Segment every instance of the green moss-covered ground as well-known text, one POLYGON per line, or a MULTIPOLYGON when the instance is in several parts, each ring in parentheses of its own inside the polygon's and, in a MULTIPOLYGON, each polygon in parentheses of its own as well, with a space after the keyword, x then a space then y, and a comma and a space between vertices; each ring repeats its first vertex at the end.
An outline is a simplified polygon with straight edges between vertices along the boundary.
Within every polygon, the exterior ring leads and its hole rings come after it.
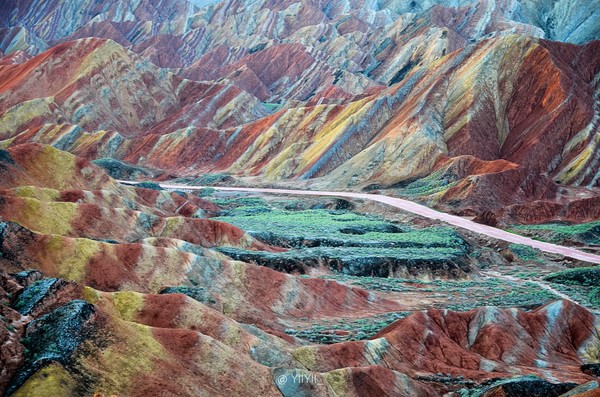
POLYGON ((460 311, 470 310, 480 306, 515 307, 526 309, 536 307, 558 298, 554 293, 541 288, 536 284, 530 281, 510 280, 503 278, 482 278, 475 280, 446 280, 438 279, 427 281, 418 281, 407 279, 371 277, 333 276, 325 276, 342 282, 369 290, 388 292, 410 293, 426 295, 432 302, 431 307, 442 308, 460 311))
POLYGON ((550 274, 544 278, 548 281, 551 281, 557 283, 572 285, 593 286, 591 287, 600 286, 600 266, 594 266, 592 267, 586 267, 570 269, 550 274))
POLYGON ((513 243, 509 245, 510 250, 520 259, 524 261, 540 261, 540 257, 541 251, 538 249, 525 245, 513 243))
POLYGON ((407 182, 409 183, 404 183, 400 186, 397 186, 399 194, 408 197, 418 197, 434 195, 445 191, 456 185, 458 182, 458 178, 454 175, 448 173, 444 170, 440 169, 423 178, 407 182))
POLYGON ((315 321, 308 326, 301 329, 286 328, 286 333, 310 342, 327 344, 353 340, 365 340, 375 335, 381 330, 394 322, 411 314, 411 312, 408 311, 404 312, 392 312, 364 318, 326 320, 315 321))
MULTIPOLYGON (((322 277, 369 290, 398 294, 400 301, 408 305, 417 297, 424 297, 428 300, 427 304, 415 305, 415 309, 441 308, 459 311, 467 311, 481 306, 518 307, 524 310, 531 310, 559 298, 551 292, 541 288, 533 282, 517 280, 513 281, 499 278, 485 278, 477 280, 444 280, 418 281, 407 279, 337 275, 327 275, 322 277), (406 296, 405 301, 401 296, 406 296)), ((340 341, 368 339, 393 322, 410 314, 410 311, 388 313, 362 318, 314 320, 304 326, 286 329, 287 333, 314 343, 335 343, 340 341)))
POLYGON ((361 214, 350 210, 321 208, 317 204, 312 208, 304 208, 296 203, 288 201, 270 202, 254 198, 215 200, 216 203, 226 208, 218 219, 238 226, 254 237, 270 244, 293 249, 282 253, 270 253, 227 248, 221 251, 236 259, 248 261, 272 267, 278 270, 304 272, 305 267, 316 267, 323 265, 344 274, 385 276, 397 274, 431 273, 445 275, 449 271, 455 272, 457 277, 464 271, 468 271, 467 257, 470 247, 461 236, 449 227, 432 227, 417 229, 405 224, 392 223, 374 215, 361 214))
POLYGON ((550 223, 534 225, 516 225, 511 228, 513 232, 525 235, 533 236, 538 239, 554 243, 560 243, 567 241, 578 242, 591 245, 596 245, 600 244, 600 221, 577 224, 555 223, 550 223))
POLYGON ((545 276, 545 280, 553 283, 556 289, 571 296, 575 296, 579 302, 588 306, 596 307, 600 307, 600 266, 594 266, 592 267, 586 267, 570 269, 553 273, 545 276))

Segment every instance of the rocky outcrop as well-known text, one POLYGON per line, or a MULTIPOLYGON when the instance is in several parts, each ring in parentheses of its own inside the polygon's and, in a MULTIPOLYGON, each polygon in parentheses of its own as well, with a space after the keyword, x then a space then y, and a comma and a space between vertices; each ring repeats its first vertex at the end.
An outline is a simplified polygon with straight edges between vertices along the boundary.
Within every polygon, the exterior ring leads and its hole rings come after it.
MULTIPOLYGON (((14 396, 61 395, 165 395, 296 395, 303 392, 318 395, 378 396, 385 392, 400 396, 436 396, 466 388, 506 393, 524 389, 563 391, 565 382, 574 382, 586 391, 597 389, 592 383, 596 378, 584 364, 597 361, 598 342, 594 314, 569 301, 557 301, 530 312, 486 307, 466 312, 433 309, 402 317, 370 339, 309 346, 289 332, 290 327, 326 319, 368 318, 406 310, 403 304, 386 293, 365 290, 326 279, 292 275, 228 258, 215 249, 228 246, 253 252, 273 252, 282 250, 258 241, 232 225, 180 212, 185 202, 201 210, 202 200, 176 193, 120 185, 90 162, 50 147, 30 144, 12 147, 0 153, 2 178, 0 216, 0 290, 1 392, 14 396), (515 375, 536 375, 536 381, 508 383, 515 375), (245 382, 244 376, 260 381, 245 382)), ((347 229, 342 233, 387 232, 403 232, 397 225, 378 223, 347 229)))
MULTIPOLYGON (((223 2, 200 10, 186 3, 166 3, 161 11, 143 1, 126 9, 85 3, 80 14, 68 24, 42 24, 44 12, 51 21, 61 21, 75 3, 11 4, 13 11, 0 16, 9 29, 19 29, 48 43, 49 49, 33 58, 15 55, 0 66, 0 122, 0 145, 4 147, 32 141, 47 143, 90 159, 110 157, 136 165, 182 175, 217 170, 261 177, 265 180, 299 179, 335 188, 402 187, 396 193, 421 199, 444 210, 473 215, 489 210, 498 221, 539 222, 553 219, 586 220, 595 217, 599 163, 597 155, 599 52, 593 7, 588 14, 563 2, 483 1, 405 3, 340 1, 323 4, 313 2, 223 2), (541 38, 571 41, 582 45, 548 41, 541 38), (53 68, 58 62, 70 65, 64 69, 53 68), (89 35, 113 39, 84 38, 89 35)), ((32 40, 10 40, 15 43, 8 56, 19 50, 31 52, 32 40)))
POLYGON ((583 372, 587 374, 596 376, 600 376, 600 364, 596 363, 592 363, 594 364, 585 364, 581 366, 582 373, 583 372))
MULTIPOLYGON (((596 348, 599 341, 591 329, 593 314, 568 301, 557 301, 530 313, 509 309, 484 308, 464 313, 432 310, 414 314, 393 324, 368 341, 339 343, 327 346, 298 346, 298 340, 280 337, 231 319, 228 314, 181 293, 199 296, 190 289, 172 289, 161 295, 145 294, 131 291, 103 292, 87 287, 78 290, 59 288, 50 294, 39 293, 41 284, 68 286, 63 280, 41 279, 30 285, 23 284, 25 279, 2 274, 3 284, 12 283, 22 296, 43 296, 37 310, 22 320, 23 337, 18 351, 11 356, 17 364, 8 374, 7 395, 38 395, 51 389, 76 396, 96 393, 137 395, 152 394, 159 390, 170 395, 210 395, 239 394, 259 390, 266 395, 295 395, 301 391, 318 395, 332 395, 330 390, 356 396, 376 396, 384 392, 400 396, 436 396, 468 386, 472 392, 487 396, 575 396, 597 391, 597 381, 579 370, 583 350, 596 348), (233 368, 238 374, 263 375, 259 384, 250 384, 227 376, 233 368), (53 297, 62 301, 44 306, 53 297), (514 378, 515 373, 528 376, 514 378)), ((9 303, 3 302, 2 310, 12 310, 9 303)))
POLYGON ((484 307, 468 312, 459 313, 447 311, 435 310, 414 314, 391 325, 374 336, 371 341, 299 348, 295 355, 306 359, 301 361, 312 371, 330 371, 340 367, 340 354, 356 366, 379 364, 391 369, 410 374, 424 371, 433 374, 448 374, 451 380, 459 376, 479 380, 497 377, 505 378, 520 374, 533 374, 564 382, 582 382, 592 379, 580 370, 581 351, 593 352, 598 343, 594 328, 594 316, 582 308, 568 301, 557 301, 531 312, 523 312, 516 309, 500 309, 493 307, 484 307))
POLYGON ((566 395, 571 390, 575 388, 577 384, 568 382, 557 384, 537 379, 516 379, 497 386, 490 387, 480 395, 484 397, 506 397, 529 396, 533 397, 552 396, 558 397, 566 395))
MULTIPOLYGON (((0 113, 4 127, 0 134, 0 139, 9 139, 28 129, 39 128, 46 124, 69 124, 94 131, 119 131, 112 137, 114 145, 119 145, 120 136, 133 136, 149 132, 156 128, 161 135, 197 124, 213 127, 224 127, 247 121, 261 115, 262 108, 253 97, 235 87, 219 84, 204 84, 188 81, 159 69, 110 40, 92 39, 84 39, 61 44, 21 64, 0 67, 0 77, 5 83, 0 86, 0 113), (57 69, 53 66, 58 62, 69 64, 68 68, 57 69), (235 111, 225 114, 222 108, 226 106, 236 107, 235 111)), ((66 140, 75 141, 79 132, 75 128, 66 140)))
POLYGON ((2 321, 0 321, 0 362, 2 366, 0 370, 0 392, 6 389, 11 379, 18 370, 24 363, 24 353, 25 347, 19 342, 23 335, 23 317, 20 313, 9 306, 13 297, 23 290, 23 286, 18 283, 15 279, 4 272, 4 270, 0 270, 0 317, 2 321))

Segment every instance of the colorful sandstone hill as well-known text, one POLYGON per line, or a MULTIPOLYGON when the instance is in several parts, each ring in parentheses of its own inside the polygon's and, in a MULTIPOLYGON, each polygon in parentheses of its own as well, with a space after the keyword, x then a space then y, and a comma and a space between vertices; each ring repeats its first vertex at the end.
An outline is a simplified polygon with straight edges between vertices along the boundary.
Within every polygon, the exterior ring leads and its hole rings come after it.
POLYGON ((489 394, 504 388, 567 391, 579 385, 586 390, 598 386, 594 376, 580 367, 599 358, 596 316, 571 301, 557 301, 530 312, 488 306, 462 313, 435 309, 401 318, 369 339, 313 346, 284 332, 292 323, 314 319, 358 317, 405 309, 401 303, 380 293, 352 287, 329 280, 296 276, 227 258, 214 248, 231 247, 274 252, 284 249, 259 242, 234 226, 202 217, 216 208, 211 203, 187 194, 121 186, 94 164, 48 146, 25 144, 0 152, 1 199, 0 248, 2 315, 0 358, 5 365, 0 377, 0 387, 10 396, 111 394, 137 396, 147 395, 210 396, 280 395, 433 396, 470 386, 489 394))
POLYGON ((341 1, 223 2, 200 8, 183 1, 90 4, 77 2, 8 2, 1 7, 4 58, 0 62, 0 143, 2 147, 28 142, 46 143, 90 159, 110 157, 134 164, 167 170, 182 176, 217 170, 256 177, 264 181, 298 180, 310 185, 358 189, 388 189, 390 193, 410 196, 446 210, 474 216, 490 210, 500 221, 534 223, 552 220, 587 221, 599 217, 598 192, 600 165, 597 145, 600 64, 598 8, 570 2, 486 1, 387 3, 341 1))
MULTIPOLYGON (((595 267, 556 272, 581 263, 490 240, 400 213, 392 224, 375 216, 390 213, 372 203, 343 203, 364 212, 347 218, 339 208, 323 210, 331 202, 281 204, 306 209, 291 215, 269 201, 231 208, 191 193, 161 190, 154 182, 137 187, 122 185, 105 171, 120 179, 199 181, 213 174, 233 183, 380 192, 403 197, 482 222, 542 234, 532 224, 555 222, 574 236, 576 224, 600 220, 600 6, 589 0, 222 0, 99 1, 79 0, 4 0, 0 6, 0 396, 452 396, 587 397, 600 395, 600 294, 595 267), (309 214, 331 216, 320 223, 303 218, 309 214), (470 294, 494 303, 469 302, 470 294), (531 299, 519 299, 524 288, 531 299)), ((590 222, 584 244, 597 237, 590 222)))

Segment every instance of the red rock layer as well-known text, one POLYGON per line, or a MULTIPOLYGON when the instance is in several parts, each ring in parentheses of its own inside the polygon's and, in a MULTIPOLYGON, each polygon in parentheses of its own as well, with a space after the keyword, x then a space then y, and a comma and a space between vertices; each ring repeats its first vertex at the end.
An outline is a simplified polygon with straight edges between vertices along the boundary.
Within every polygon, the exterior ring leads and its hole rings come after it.
MULTIPOLYGON (((593 359, 598 346, 594 314, 569 301, 557 301, 531 312, 486 307, 466 312, 435 310, 419 312, 393 323, 370 340, 322 345, 304 345, 284 332, 288 327, 308 321, 370 316, 404 310, 400 303, 385 299, 382 295, 319 278, 304 278, 278 272, 271 269, 228 259, 210 248, 224 244, 273 251, 229 224, 177 214, 185 197, 165 192, 122 186, 87 161, 48 146, 28 144, 0 151, 0 170, 2 174, 0 244, 0 268, 11 273, 35 268, 48 277, 59 277, 47 291, 38 284, 32 291, 35 302, 25 317, 11 309, 7 293, 20 294, 27 285, 43 277, 40 273, 19 274, 19 280, 0 271, 0 311, 5 317, 0 326, 2 368, 0 385, 27 395, 39 395, 55 389, 61 395, 85 396, 95 392, 111 395, 255 395, 299 394, 365 396, 438 396, 453 390, 465 380, 478 383, 491 378, 533 374, 549 380, 583 383, 594 379, 579 368, 584 361, 593 359), (51 343, 32 345, 30 339, 42 326, 47 338, 69 338, 69 348, 58 353, 51 343), (81 327, 82 341, 54 327, 61 321, 49 322, 55 316, 69 316, 69 327, 81 327), (195 299, 178 293, 163 293, 165 288, 182 286, 193 290, 195 299), (68 312, 60 309, 70 304, 68 312)), ((468 173, 511 168, 511 163, 466 161, 454 164, 456 172, 468 173)), ((199 207, 203 201, 191 199, 199 207)))
MULTIPOLYGON (((261 100, 272 102, 284 102, 288 99, 306 100, 316 95, 317 99, 325 97, 348 99, 355 96, 340 87, 334 87, 335 82, 339 80, 345 72, 339 70, 337 78, 334 69, 322 61, 316 59, 303 44, 275 44, 263 50, 248 55, 223 67, 223 63, 230 55, 228 49, 221 47, 201 58, 195 63, 180 73, 182 76, 194 80, 217 80, 225 78, 232 82, 237 86, 252 94, 261 100)), ((368 87, 375 86, 371 83, 368 87)))
MULTIPOLYGON (((113 157, 182 174, 225 170, 268 180, 320 178, 315 183, 337 188, 396 187, 425 176, 443 174, 446 179, 434 181, 432 189, 419 189, 419 197, 443 209, 473 215, 489 210, 508 222, 512 213, 501 208, 517 205, 521 213, 538 208, 536 202, 549 202, 564 208, 529 217, 537 222, 565 216, 569 220, 585 220, 597 210, 566 210, 564 206, 579 200, 577 188, 587 189, 585 197, 597 197, 600 172, 598 151, 600 54, 598 41, 579 46, 536 39, 527 35, 540 33, 530 26, 513 21, 514 4, 486 1, 456 9, 440 5, 414 15, 398 4, 398 17, 355 1, 344 1, 324 8, 312 2, 278 2, 270 6, 227 1, 191 17, 179 6, 166 2, 166 7, 177 14, 172 18, 144 2, 132 9, 133 20, 121 21, 118 9, 108 8, 105 23, 87 25, 86 18, 100 11, 90 4, 82 19, 81 35, 105 33, 163 66, 170 57, 180 73, 201 79, 224 79, 232 84, 192 82, 160 69, 111 41, 86 39, 60 44, 24 63, 0 65, 0 136, 2 147, 30 141, 45 142, 87 157, 113 157), (455 176, 453 162, 489 162, 487 171, 455 176), (161 21, 139 22, 157 15, 161 21), (258 98, 276 103, 261 104, 258 98), (59 62, 69 66, 55 69, 59 62)), ((33 1, 14 12, 28 20, 40 17, 34 10, 48 10, 57 21, 61 16, 53 3, 43 6, 33 1)), ((41 36, 57 33, 42 31, 41 36)))
POLYGON ((581 371, 581 349, 594 349, 594 316, 581 307, 569 301, 557 301, 531 312, 524 312, 514 309, 500 309, 493 307, 484 307, 467 312, 458 312, 431 310, 400 320, 381 331, 369 341, 307 348, 314 351, 315 358, 309 369, 316 371, 330 371, 344 365, 360 366, 378 364, 391 369, 414 375, 421 373, 439 373, 476 379, 513 376, 517 374, 536 374, 559 381, 584 382, 593 379, 581 371))
POLYGON ((15 272, 34 267, 47 275, 65 278, 106 291, 129 289, 144 292, 157 292, 164 287, 180 285, 190 280, 214 293, 222 309, 235 312, 238 319, 282 331, 279 319, 336 315, 342 310, 353 310, 364 314, 398 309, 398 304, 374 297, 362 290, 319 279, 300 279, 262 267, 233 262, 209 249, 220 246, 236 246, 256 250, 282 250, 254 239, 233 225, 199 217, 214 207, 193 196, 186 198, 174 193, 122 186, 118 184, 97 167, 84 160, 48 146, 27 144, 13 147, 1 154, 0 171, 12 178, 1 179, 4 183, 0 192, 0 215, 5 222, 10 222, 2 238, 2 266, 15 272))
POLYGON ((28 129, 39 128, 45 123, 72 124, 92 130, 116 130, 127 136, 134 136, 149 132, 154 132, 161 135, 197 124, 211 126, 230 127, 261 115, 261 110, 255 98, 234 87, 220 84, 203 84, 191 82, 160 70, 111 41, 96 39, 84 39, 59 45, 21 64, 0 66, 0 115, 11 119, 11 126, 1 132, 0 139, 10 138, 28 129), (34 108, 33 112, 22 113, 24 108, 16 105, 25 104, 34 108), (226 105, 237 108, 225 115, 220 111, 226 105), (69 66, 62 68, 54 67, 59 62, 69 66))

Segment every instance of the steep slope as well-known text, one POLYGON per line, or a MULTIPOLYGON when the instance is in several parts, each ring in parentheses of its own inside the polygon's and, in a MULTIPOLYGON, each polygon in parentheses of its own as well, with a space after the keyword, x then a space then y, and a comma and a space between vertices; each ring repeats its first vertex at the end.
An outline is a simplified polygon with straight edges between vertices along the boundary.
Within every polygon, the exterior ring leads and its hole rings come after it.
MULTIPOLYGON (((233 170, 245 170, 274 180, 293 177, 303 179, 322 176, 321 186, 349 186, 410 187, 413 180, 432 174, 419 193, 450 208, 466 211, 494 210, 515 203, 543 200, 562 206, 572 200, 579 200, 586 190, 570 193, 568 186, 598 187, 598 166, 595 155, 597 76, 600 71, 597 42, 581 47, 544 41, 533 41, 516 35, 497 39, 491 39, 451 54, 431 68, 415 67, 401 82, 377 95, 362 99, 345 106, 320 106, 282 111, 268 123, 262 121, 243 127, 256 137, 246 151, 234 156, 233 170), (559 189, 558 183, 567 187, 559 189)), ((593 210, 586 214, 570 213, 571 219, 588 220, 596 215, 593 210)), ((597 195, 597 191, 587 190, 588 198, 597 195)), ((541 213, 538 220, 546 220, 548 215, 541 213)))
POLYGON ((157 127, 162 134, 197 124, 205 124, 211 126, 234 125, 261 115, 261 108, 255 98, 231 86, 190 82, 159 69, 111 41, 95 39, 85 39, 59 45, 44 53, 21 64, 0 66, 0 112, 3 122, 2 138, 7 139, 27 129, 49 123, 60 124, 67 123, 94 130, 115 130, 126 136, 142 133, 157 127), (223 115, 221 108, 226 105, 236 107, 235 111, 223 115), (57 68, 57 63, 65 63, 69 67, 57 68))
POLYGON ((269 38, 282 39, 306 27, 320 24, 332 26, 342 34, 355 31, 365 31, 369 25, 379 27, 394 21, 400 15, 425 13, 436 7, 461 9, 461 14, 476 22, 469 27, 459 21, 455 25, 462 35, 478 39, 483 35, 496 30, 524 29, 523 24, 529 25, 529 32, 552 40, 573 42, 579 44, 598 38, 597 9, 586 7, 589 3, 580 0, 575 3, 564 0, 553 2, 545 0, 532 1, 528 0, 476 1, 470 0, 452 1, 438 0, 419 2, 358 2, 350 0, 340 1, 312 1, 305 2, 291 1, 272 3, 265 1, 250 1, 246 2, 224 1, 201 10, 189 1, 163 1, 158 5, 146 1, 130 3, 126 2, 102 5, 91 2, 80 3, 71 1, 27 2, 7 1, 0 10, 0 23, 7 28, 19 27, 29 38, 18 40, 7 40, 1 49, 5 52, 25 50, 24 46, 32 44, 33 54, 42 51, 66 37, 100 37, 114 39, 122 44, 130 43, 141 44, 147 49, 146 41, 162 40, 171 35, 182 37, 187 43, 192 36, 204 44, 201 48, 211 48, 205 44, 217 44, 210 37, 221 36, 216 40, 223 40, 222 29, 234 27, 230 36, 244 37, 255 36, 259 33, 269 38), (254 24, 247 24, 249 15, 258 15, 254 24), (208 28, 206 22, 220 22, 208 28), (65 25, 56 22, 69 20, 65 25), (238 26, 249 26, 239 31, 238 26))
MULTIPOLYGON (((88 24, 93 25, 97 22, 107 21, 128 24, 130 30, 138 30, 147 21, 154 21, 165 30, 177 25, 177 20, 183 24, 183 16, 190 15, 196 12, 199 8, 186 1, 162 1, 158 4, 151 1, 132 3, 125 2, 107 3, 88 2, 84 4, 76 1, 58 2, 40 2, 34 1, 25 3, 11 0, 3 3, 0 9, 0 23, 6 27, 19 26, 24 27, 29 35, 37 38, 38 42, 33 54, 46 50, 52 44, 69 35, 88 24), (177 16, 175 22, 173 16, 177 16), (62 21, 67 23, 58 23, 62 21)), ((9 50, 20 49, 13 42, 7 45, 9 50)), ((112 37, 101 36, 107 38, 116 38, 112 37)))
POLYGON ((526 379, 528 390, 553 390, 557 396, 577 386, 598 390, 586 364, 598 361, 597 319, 591 312, 569 301, 558 301, 529 312, 489 307, 463 312, 432 309, 401 318, 370 339, 311 346, 289 334, 288 328, 322 319, 345 321, 406 310, 405 306, 381 291, 369 291, 321 278, 300 277, 233 260, 213 249, 224 246, 267 251, 283 250, 258 241, 232 225, 201 217, 215 207, 192 195, 122 186, 88 161, 48 146, 25 144, 0 151, 0 310, 3 316, 0 325, 0 391, 12 396, 113 394, 126 396, 160 395, 197 396, 265 395, 374 396, 438 396, 463 389, 486 390, 495 387, 523 387, 516 375, 538 376, 526 379))
POLYGON ((498 221, 539 222, 550 220, 589 221, 598 216, 597 202, 600 165, 597 144, 600 64, 598 42, 598 8, 564 2, 529 1, 425 2, 286 1, 275 2, 257 1, 224 1, 199 10, 188 3, 167 2, 160 8, 145 2, 102 6, 86 2, 78 16, 62 23, 67 16, 75 13, 74 2, 6 3, 0 15, 5 27, 5 43, 13 43, 0 67, 0 143, 2 147, 29 142, 46 143, 88 158, 110 157, 183 175, 225 170, 271 182, 290 179, 305 180, 318 187, 366 189, 389 188, 395 194, 418 198, 446 210, 473 216, 489 210, 498 221), (48 45, 88 35, 112 38, 116 41, 81 39, 60 44, 29 60, 25 52, 32 43, 24 34, 47 41, 48 45), (587 44, 579 46, 543 40, 538 36, 587 44), (59 71, 57 63, 70 65, 59 71))
POLYGON ((446 374, 450 379, 462 375, 469 379, 497 376, 506 377, 507 373, 518 374, 531 373, 533 367, 537 367, 540 374, 555 381, 569 381, 579 383, 590 379, 581 373, 579 354, 587 348, 592 352, 597 341, 589 336, 594 332, 594 317, 580 307, 568 301, 557 301, 527 314, 516 310, 504 310, 491 307, 485 307, 469 312, 460 313, 434 310, 419 313, 395 323, 378 333, 372 340, 348 345, 310 346, 301 348, 302 356, 311 358, 303 362, 312 371, 333 371, 343 362, 337 361, 342 354, 356 366, 379 365, 406 373, 417 374, 421 371, 446 374))
MULTIPOLYGON (((9 395, 37 396, 53 392, 77 396, 95 393, 135 396, 154 394, 187 396, 208 395, 214 396, 259 394, 292 396, 304 393, 322 396, 346 395, 351 396, 437 396, 466 387, 477 393, 475 385, 488 378, 511 378, 516 374, 538 374, 543 378, 520 378, 526 383, 528 395, 562 395, 580 384, 595 393, 598 389, 591 376, 580 370, 582 350, 593 351, 599 342, 590 332, 592 314, 566 301, 558 301, 531 313, 490 308, 464 313, 430 310, 399 320, 368 341, 339 343, 327 346, 300 346, 231 319, 203 302, 180 293, 144 294, 129 291, 103 292, 59 279, 44 278, 38 273, 24 272, 14 276, 0 274, 2 285, 17 296, 9 307, 4 290, 2 309, 11 319, 13 337, 23 336, 11 358, 16 363, 1 380, 9 395), (248 382, 243 376, 257 376, 259 380, 248 382)), ((497 382, 482 382, 478 394, 494 388, 497 382)))
POLYGON ((282 103, 289 99, 317 101, 331 96, 335 99, 348 99, 374 89, 378 86, 365 76, 345 72, 341 70, 335 70, 327 64, 317 58, 318 54, 313 55, 307 47, 299 44, 282 44, 271 46, 261 51, 255 52, 223 68, 223 62, 227 55, 227 50, 222 46, 213 52, 206 54, 188 68, 181 72, 181 75, 192 80, 217 80, 225 78, 234 84, 264 101, 282 103), (330 92, 339 86, 339 92, 330 92))
MULTIPOLYGON (((392 2, 322 1, 321 0, 276 2, 260 1, 225 1, 200 9, 185 1, 166 1, 157 6, 146 2, 99 5, 92 2, 53 1, 49 2, 7 2, 0 10, 0 25, 5 27, 5 38, 0 45, 0 50, 9 53, 19 50, 36 54, 60 42, 87 37, 98 37, 111 39, 150 60, 160 67, 184 68, 183 76, 195 78, 209 74, 206 70, 211 60, 219 59, 218 67, 236 68, 243 88, 259 76, 254 76, 257 62, 266 70, 269 56, 281 44, 301 44, 309 48, 310 57, 314 58, 311 68, 317 72, 309 77, 319 87, 327 86, 333 78, 342 90, 339 95, 369 86, 369 78, 386 83, 393 80, 394 73, 412 62, 430 61, 485 37, 515 33, 577 43, 584 43, 600 37, 600 29, 595 23, 600 11, 587 5, 586 1, 566 2, 501 0, 461 1, 392 2), (240 63, 251 70, 239 70, 240 63), (262 53, 245 60, 243 58, 256 53, 262 53)), ((304 99, 292 90, 286 98, 304 99)), ((258 96, 265 92, 252 84, 258 96)), ((312 85, 305 81, 305 91, 312 85)), ((228 76, 221 72, 218 77, 228 76)))
POLYGON ((528 0, 520 2, 519 12, 519 18, 543 29, 547 39, 552 40, 570 42, 579 44, 584 43, 590 40, 596 40, 600 39, 598 35, 600 31, 600 27, 597 22, 599 9, 591 3, 582 2, 578 4, 567 1, 562 1, 548 2, 536 0, 528 0))
MULTIPOLYGON (((599 163, 596 154, 597 111, 600 68, 598 41, 581 47, 512 35, 486 40, 449 54, 433 64, 415 64, 404 71, 398 83, 344 103, 292 107, 248 123, 234 126, 257 117, 266 109, 242 91, 229 86, 195 83, 167 74, 170 84, 161 79, 144 83, 144 78, 124 80, 131 88, 108 85, 104 91, 122 93, 104 106, 79 105, 98 92, 93 78, 75 78, 75 72, 53 76, 49 65, 62 59, 60 51, 85 51, 90 45, 105 48, 131 64, 135 58, 114 43, 99 40, 70 42, 21 64, 0 67, 0 74, 22 80, 18 90, 6 86, 0 102, 3 106, 5 126, 3 146, 33 141, 48 143, 87 157, 115 157, 129 162, 186 173, 204 169, 225 169, 270 180, 295 178, 308 180, 319 177, 316 184, 338 187, 401 187, 399 193, 414 191, 412 180, 429 176, 417 195, 445 208, 471 214, 489 210, 513 220, 536 222, 560 217, 581 221, 593 219, 598 209, 578 210, 576 202, 597 196, 599 163), (152 102, 139 102, 136 81, 152 90, 147 96, 152 102), (49 69, 50 78, 34 85, 33 75, 49 69), (539 200, 555 205, 556 210, 540 212, 539 200), (78 125, 52 124, 64 120, 78 125), (501 209, 516 204, 514 211, 501 209), (518 214, 530 212, 527 219, 518 214), (36 94, 46 99, 33 99, 36 94)), ((279 78, 274 71, 261 75, 259 65, 252 73, 253 60, 247 59, 239 67, 239 83, 263 98, 302 94, 318 82, 289 87, 284 83, 295 77, 291 68, 279 78)), ((161 76, 161 70, 150 68, 146 76, 161 76)), ((299 46, 281 54, 290 57, 299 46)))
MULTIPOLYGON (((17 285, 21 292, 15 307, 18 312, 3 305, 16 318, 35 317, 35 321, 27 321, 26 336, 23 341, 28 350, 23 354, 24 367, 12 371, 14 375, 8 384, 7 395, 42 395, 49 392, 76 396, 100 393, 136 396, 150 395, 209 396, 240 396, 258 393, 265 396, 290 395, 280 376, 288 372, 309 376, 317 395, 335 395, 336 376, 307 372, 293 355, 293 345, 252 326, 235 322, 200 302, 181 294, 146 295, 132 292, 105 293, 55 279, 40 279, 39 275, 28 273, 30 286, 20 286, 12 277, 2 274, 2 282, 17 285), (167 313, 160 309, 166 305, 173 309, 167 313), (246 377, 257 377, 257 381, 248 381, 246 377)), ((432 389, 401 374, 389 379, 390 370, 353 368, 346 371, 351 378, 356 378, 356 395, 361 392, 360 382, 366 377, 386 388, 391 385, 403 395, 434 395, 432 389)))

